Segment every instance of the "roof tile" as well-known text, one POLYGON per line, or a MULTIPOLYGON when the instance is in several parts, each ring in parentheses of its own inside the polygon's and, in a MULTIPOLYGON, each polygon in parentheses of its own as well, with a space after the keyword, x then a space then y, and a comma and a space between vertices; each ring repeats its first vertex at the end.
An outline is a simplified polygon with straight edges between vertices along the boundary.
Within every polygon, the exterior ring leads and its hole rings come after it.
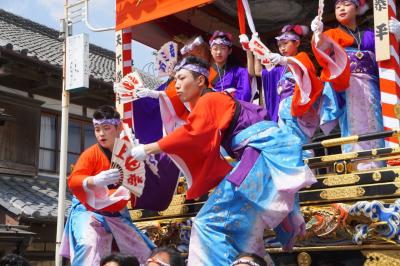
MULTIPOLYGON (((27 218, 35 218, 56 219, 57 215, 58 197, 58 179, 54 179, 39 177, 35 178, 29 177, 21 177, 2 175, 0 178, 0 205, 17 215, 20 215, 27 218)), ((66 216, 71 205, 71 200, 72 196, 68 190, 67 192, 66 207, 65 214, 66 216)))
MULTIPOLYGON (((61 68, 62 64, 62 42, 59 38, 59 32, 55 30, 13 14, 0 9, 0 47, 4 47, 23 54, 32 58, 36 58, 42 62, 46 62, 54 66, 61 68)), ((115 65, 115 53, 111 51, 92 44, 89 45, 90 57, 89 55, 90 63, 89 65, 91 77, 109 83, 114 81, 115 65)), ((160 85, 160 81, 151 75, 139 70, 140 73, 145 80, 145 84, 151 89, 155 89, 160 85)))

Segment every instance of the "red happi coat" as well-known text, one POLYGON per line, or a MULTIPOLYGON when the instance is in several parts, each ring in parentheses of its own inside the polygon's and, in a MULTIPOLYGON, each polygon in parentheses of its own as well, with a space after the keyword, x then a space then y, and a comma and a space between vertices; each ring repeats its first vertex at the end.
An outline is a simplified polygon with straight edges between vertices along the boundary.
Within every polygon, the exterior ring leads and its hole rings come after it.
MULTIPOLYGON (((110 161, 101 149, 99 144, 95 144, 84 151, 80 156, 77 162, 74 167, 72 172, 67 180, 69 189, 80 202, 89 210, 94 210, 87 202, 87 194, 84 188, 83 183, 84 179, 90 176, 94 176, 105 170, 110 169, 110 161)), ((100 210, 100 211, 104 211, 113 212, 119 211, 124 208, 127 204, 128 200, 121 200, 117 202, 100 210)), ((109 196, 116 191, 116 189, 109 189, 109 196)))
POLYGON ((292 103, 291 110, 291 114, 296 117, 300 117, 306 113, 313 105, 320 96, 324 87, 323 82, 320 81, 316 74, 316 71, 314 65, 308 55, 304 52, 300 52, 295 56, 293 57, 297 64, 289 64, 289 67, 295 76, 296 82, 294 90, 292 103), (308 89, 309 93, 307 93, 309 98, 308 102, 304 104, 301 103, 302 96, 302 92, 305 88, 301 87, 309 87, 308 89))
POLYGON ((312 42, 312 48, 316 59, 323 69, 320 76, 321 80, 325 82, 331 82, 333 88, 338 92, 346 90, 349 86, 350 78, 350 65, 345 51, 343 48, 351 46, 354 42, 354 38, 350 35, 339 28, 335 28, 326 31, 322 34, 321 41, 324 44, 320 47, 316 47, 314 42, 312 42))
POLYGON ((160 140, 158 143, 163 152, 167 152, 180 167, 188 179, 188 183, 190 187, 187 193, 187 198, 190 199, 200 197, 219 184, 224 177, 229 173, 232 167, 220 154, 220 147, 224 132, 229 126, 234 114, 235 108, 235 103, 233 99, 225 93, 214 92, 203 95, 196 104, 188 117, 186 124, 178 128, 160 140))

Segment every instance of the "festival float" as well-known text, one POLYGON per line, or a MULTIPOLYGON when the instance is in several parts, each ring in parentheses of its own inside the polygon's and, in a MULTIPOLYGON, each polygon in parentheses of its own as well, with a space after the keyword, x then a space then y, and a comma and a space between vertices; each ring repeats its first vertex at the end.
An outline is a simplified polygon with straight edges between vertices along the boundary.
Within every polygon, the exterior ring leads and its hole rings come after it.
MULTIPOLYGON (((340 138, 340 132, 325 136, 320 132, 316 134, 311 143, 303 145, 303 150, 313 150, 314 156, 303 160, 315 172, 318 182, 303 190, 299 194, 301 209, 306 222, 306 236, 297 239, 293 252, 286 254, 274 240, 274 230, 266 230, 264 234, 265 248, 277 265, 346 265, 350 263, 357 265, 400 265, 399 245, 400 241, 400 151, 399 143, 400 129, 400 108, 399 101, 400 91, 399 44, 393 34, 389 34, 387 27, 390 16, 395 18, 400 6, 393 0, 369 1, 370 10, 360 18, 360 25, 373 26, 375 33, 376 61, 379 65, 381 101, 384 130, 340 138), (385 147, 354 152, 342 152, 341 145, 384 138, 385 147), (385 166, 368 170, 359 170, 356 165, 361 162, 385 162, 385 166)), ((168 0, 116 0, 116 83, 123 81, 124 77, 128 77, 132 84, 129 90, 118 92, 116 104, 123 116, 124 123, 135 131, 133 108, 136 93, 134 83, 144 83, 136 76, 132 63, 136 51, 132 51, 131 44, 133 39, 160 51, 154 68, 166 72, 176 60, 177 49, 171 41, 199 35, 208 40, 214 30, 223 30, 236 36, 248 34, 250 49, 262 61, 274 46, 274 37, 285 24, 299 24, 310 25, 311 20, 317 15, 328 28, 335 25, 334 1, 313 0, 249 1, 245 0, 231 1, 194 0, 190 1, 168 0), (159 56, 170 53, 168 57, 159 56)), ((192 220, 206 199, 208 195, 192 200, 187 200, 185 194, 187 187, 185 176, 179 178, 174 197, 166 210, 158 211, 138 209, 132 204, 130 214, 136 225, 146 232, 157 245, 173 245, 183 253, 187 253, 192 220)), ((245 57, 237 37, 232 52, 244 61, 245 57)), ((268 66, 268 59, 264 65, 268 66)))

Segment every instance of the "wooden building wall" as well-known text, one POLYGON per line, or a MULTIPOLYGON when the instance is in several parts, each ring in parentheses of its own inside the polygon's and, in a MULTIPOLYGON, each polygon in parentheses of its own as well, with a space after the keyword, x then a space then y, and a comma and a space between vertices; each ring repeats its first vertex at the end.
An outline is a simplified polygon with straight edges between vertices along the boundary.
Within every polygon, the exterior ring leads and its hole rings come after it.
POLYGON ((4 125, 0 127, 0 173, 36 176, 37 172, 38 160, 38 152, 40 132, 40 107, 43 102, 29 98, 6 93, 7 92, 0 92, 0 107, 5 109, 7 113, 16 119, 13 121, 7 121, 4 125))

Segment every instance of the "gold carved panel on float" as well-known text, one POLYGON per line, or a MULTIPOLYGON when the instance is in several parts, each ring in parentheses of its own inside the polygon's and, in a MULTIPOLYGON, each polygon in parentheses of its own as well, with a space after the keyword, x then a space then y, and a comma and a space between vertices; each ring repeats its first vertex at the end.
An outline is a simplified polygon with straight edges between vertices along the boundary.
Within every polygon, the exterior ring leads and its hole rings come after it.
POLYGON ((363 255, 366 257, 366 261, 364 262, 364 266, 396 266, 400 265, 400 255, 399 251, 390 250, 388 251, 362 251, 363 255))
POLYGON ((372 176, 373 180, 377 182, 380 181, 382 177, 380 172, 374 172, 372 176))
POLYGON ((143 215, 142 211, 138 210, 132 210, 131 209, 130 214, 132 220, 136 220, 140 219, 143 215))
POLYGON ((189 206, 179 205, 177 206, 169 206, 166 210, 162 211, 158 211, 159 215, 164 216, 168 216, 179 215, 188 213, 189 208, 187 207, 189 206))
POLYGON ((170 204, 170 206, 174 206, 183 204, 184 203, 186 199, 186 195, 184 194, 179 194, 177 195, 173 195, 173 198, 170 204))
POLYGON ((323 181, 323 184, 327 186, 336 186, 343 185, 354 184, 360 181, 360 176, 359 176, 355 174, 345 174, 347 175, 343 175, 337 176, 338 175, 330 176, 326 177, 323 181))
POLYGON ((310 266, 312 262, 311 256, 306 252, 302 252, 300 253, 299 253, 297 257, 297 261, 299 266, 310 266))
POLYGON ((320 193, 320 197, 323 199, 329 200, 333 200, 349 198, 360 197, 364 195, 366 190, 360 187, 343 187, 345 188, 340 188, 325 190, 320 193))
POLYGON ((321 161, 324 162, 331 162, 341 160, 346 160, 353 159, 358 157, 358 153, 356 152, 350 152, 352 153, 341 154, 329 155, 321 157, 321 161))
POLYGON ((321 142, 322 146, 326 147, 330 147, 339 146, 345 144, 357 142, 359 137, 356 135, 352 136, 345 137, 337 138, 332 139, 324 140, 321 142))

